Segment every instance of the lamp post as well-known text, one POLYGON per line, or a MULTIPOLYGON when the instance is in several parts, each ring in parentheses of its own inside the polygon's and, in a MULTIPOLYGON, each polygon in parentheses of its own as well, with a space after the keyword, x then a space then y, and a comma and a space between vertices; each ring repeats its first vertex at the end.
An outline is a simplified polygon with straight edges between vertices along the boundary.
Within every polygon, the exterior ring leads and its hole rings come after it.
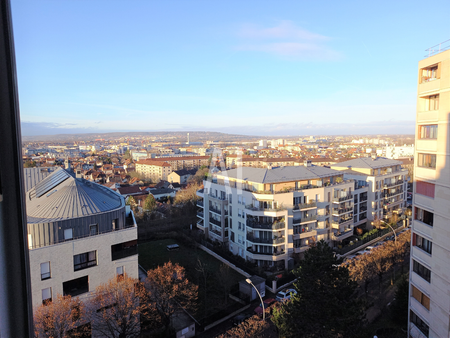
POLYGON ((248 283, 254 287, 260 298, 261 302, 261 304, 263 312, 263 322, 265 319, 265 312, 264 305, 261 295, 259 291, 249 278, 247 278, 246 281, 248 283))
POLYGON ((397 238, 396 233, 392 226, 388 223, 382 220, 379 221, 382 222, 389 226, 392 230, 394 234, 395 245, 397 245, 397 238))

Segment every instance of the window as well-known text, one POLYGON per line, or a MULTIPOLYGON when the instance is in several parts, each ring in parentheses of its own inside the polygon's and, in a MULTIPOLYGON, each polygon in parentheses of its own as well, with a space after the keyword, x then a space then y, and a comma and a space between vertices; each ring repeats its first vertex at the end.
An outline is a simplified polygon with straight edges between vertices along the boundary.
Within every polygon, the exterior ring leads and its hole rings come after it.
POLYGON ((436 167, 436 155, 434 154, 427 154, 419 153, 418 156, 418 161, 417 163, 418 167, 422 167, 435 169, 436 167))
POLYGON ((42 289, 42 302, 45 306, 46 305, 52 301, 52 292, 51 287, 48 287, 50 288, 42 289))
POLYGON ((130 241, 117 244, 111 246, 111 251, 112 259, 113 261, 135 255, 137 255, 137 240, 132 240, 134 241, 130 241))
POLYGON ((69 295, 73 297, 77 296, 84 293, 89 292, 89 281, 88 276, 84 276, 79 278, 64 282, 63 283, 63 295, 65 296, 69 295))
POLYGON ((420 303, 428 310, 430 310, 430 298, 428 297, 424 294, 418 289, 413 285, 411 285, 412 287, 411 293, 413 298, 414 298, 420 303))
POLYGON ((240 194, 238 197, 238 204, 242 204, 242 197, 240 194))
POLYGON ((414 219, 422 222, 428 225, 433 226, 433 224, 434 214, 426 210, 416 207, 415 206, 415 210, 414 219))
POLYGON ((421 77, 422 75, 421 83, 426 82, 441 78, 440 77, 440 73, 439 64, 435 65, 434 65, 427 68, 423 68, 421 71, 421 77))
POLYGON ((64 232, 64 239, 67 240, 73 239, 73 229, 65 229, 64 232))
POLYGON ((118 223, 119 225, 118 220, 119 219, 114 219, 112 222, 112 229, 114 230, 118 229, 118 223))
POLYGON ((416 180, 416 193, 419 194, 429 197, 434 198, 435 194, 435 184, 422 181, 416 180))
POLYGON ((41 280, 51 279, 50 266, 50 262, 45 262, 40 264, 41 274, 41 280))
POLYGON ((410 313, 410 320, 427 338, 429 335, 429 326, 419 317, 411 310, 410 313))
POLYGON ((414 260, 413 261, 413 271, 425 280, 430 283, 431 275, 431 271, 427 268, 421 264, 414 260))
MULTIPOLYGON (((231 232, 231 235, 230 240, 233 242, 235 242, 235 236, 234 232, 231 232)), ((230 251, 231 249, 231 244, 230 246, 230 251)))
POLYGON ((419 139, 437 139, 437 137, 438 125, 420 125, 418 131, 419 139))
POLYGON ((117 276, 123 276, 124 274, 124 267, 122 266, 120 266, 116 268, 116 272, 117 276))
POLYGON ((439 95, 432 95, 428 97, 428 107, 427 107, 429 111, 436 110, 440 109, 439 108, 439 95))
POLYGON ((415 233, 413 235, 413 246, 415 246, 430 254, 431 256, 432 252, 432 243, 430 240, 426 239, 419 235, 415 233))
POLYGON ((91 267, 97 265, 97 258, 96 251, 90 251, 92 252, 81 253, 83 254, 74 255, 74 271, 76 271, 91 267))
POLYGON ((242 230, 242 226, 241 222, 238 222, 238 230, 242 230))
POLYGON ((94 224, 90 225, 90 233, 91 237, 93 235, 97 235, 98 233, 98 224, 94 224))

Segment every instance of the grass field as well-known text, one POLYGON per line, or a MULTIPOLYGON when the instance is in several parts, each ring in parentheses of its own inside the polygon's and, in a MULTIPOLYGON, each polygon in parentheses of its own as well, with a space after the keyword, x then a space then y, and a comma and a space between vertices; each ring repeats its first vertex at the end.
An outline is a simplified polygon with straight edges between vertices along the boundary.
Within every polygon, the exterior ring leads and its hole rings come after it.
MULTIPOLYGON (((177 263, 185 268, 187 274, 190 280, 197 284, 198 276, 197 268, 199 259, 206 266, 210 274, 215 275, 219 270, 221 264, 223 263, 201 249, 195 248, 188 248, 172 239, 165 239, 148 242, 138 245, 139 257, 139 264, 146 270, 152 269, 164 264, 170 260, 173 263, 177 263), (176 251, 167 251, 166 246, 170 244, 179 244, 180 249, 176 251)), ((232 280, 236 283, 246 278, 231 268, 230 273, 232 280)))

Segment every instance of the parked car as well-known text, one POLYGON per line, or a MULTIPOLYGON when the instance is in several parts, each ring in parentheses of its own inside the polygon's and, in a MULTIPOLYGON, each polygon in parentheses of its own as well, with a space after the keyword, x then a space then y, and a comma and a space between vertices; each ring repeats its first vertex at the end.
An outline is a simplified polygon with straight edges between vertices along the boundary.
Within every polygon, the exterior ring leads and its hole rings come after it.
POLYGON ((367 247, 366 247, 364 251, 367 253, 369 253, 376 247, 374 246, 369 246, 367 247))
POLYGON ((252 316, 251 314, 239 314, 233 318, 233 325, 237 326, 239 325, 246 320, 252 316))
POLYGON ((291 299, 292 295, 296 295, 297 293, 295 289, 285 289, 281 291, 276 295, 276 300, 279 301, 286 301, 291 299))
MULTIPOLYGON (((266 313, 270 313, 269 306, 277 301, 273 298, 268 298, 263 301, 264 305, 264 309, 266 313)), ((256 314, 261 315, 262 315, 263 311, 261 305, 259 305, 254 311, 256 314)))

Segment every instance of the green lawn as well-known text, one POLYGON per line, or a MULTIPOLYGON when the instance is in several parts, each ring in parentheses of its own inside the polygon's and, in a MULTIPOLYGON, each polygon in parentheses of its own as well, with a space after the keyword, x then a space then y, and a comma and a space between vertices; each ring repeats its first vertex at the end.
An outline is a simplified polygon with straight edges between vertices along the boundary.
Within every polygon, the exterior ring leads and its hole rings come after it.
MULTIPOLYGON (((152 269, 164 264, 170 260, 173 263, 177 263, 185 268, 187 274, 190 280, 197 284, 198 274, 197 268, 199 258, 202 263, 206 265, 210 273, 214 275, 218 272, 221 264, 223 263, 201 249, 195 248, 189 248, 180 243, 178 243, 173 239, 165 239, 148 242, 138 245, 139 259, 139 264, 146 270, 152 269), (180 249, 176 251, 167 251, 166 246, 170 244, 179 244, 180 249)), ((230 273, 231 277, 235 283, 245 279, 245 277, 234 270, 230 268, 230 273)))

